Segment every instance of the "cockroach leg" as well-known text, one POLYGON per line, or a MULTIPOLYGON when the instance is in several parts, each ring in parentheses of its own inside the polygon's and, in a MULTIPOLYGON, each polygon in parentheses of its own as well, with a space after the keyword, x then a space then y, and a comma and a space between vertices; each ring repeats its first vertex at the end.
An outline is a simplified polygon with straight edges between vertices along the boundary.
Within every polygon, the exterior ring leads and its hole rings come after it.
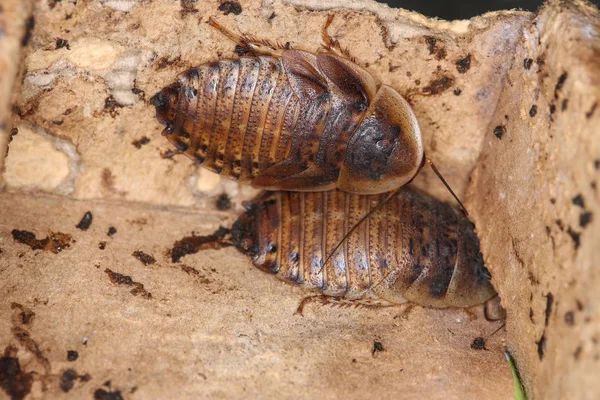
POLYGON ((320 295, 310 295, 312 296, 307 296, 302 299, 295 312, 294 311, 294 315, 299 315, 303 318, 303 314, 304 308, 307 304, 311 302, 321 300, 319 301, 324 301, 324 299, 328 296, 320 295))
POLYGON ((288 43, 284 44, 263 39, 259 39, 251 36, 245 35, 237 34, 229 30, 217 22, 212 17, 208 19, 207 23, 244 49, 256 56, 261 55, 266 55, 280 57, 283 51, 291 48, 288 43))
POLYGON ((318 302, 322 305, 329 305, 341 307, 382 307, 393 307, 399 306, 399 304, 393 303, 380 299, 366 299, 362 298, 356 299, 347 299, 341 296, 312 295, 303 298, 294 314, 297 315, 303 316, 304 307, 311 302, 318 302))
POLYGON ((206 22, 211 26, 216 29, 231 40, 240 46, 248 49, 249 44, 245 37, 239 34, 236 34, 217 22, 211 17, 206 22))
POLYGON ((399 318, 404 319, 408 319, 409 314, 411 313, 415 306, 414 304, 409 303, 401 304, 401 306, 404 306, 400 313, 393 317, 393 319, 397 319, 399 318))
POLYGON ((334 54, 348 59, 355 63, 355 58, 350 54, 347 48, 342 48, 338 40, 329 35, 328 29, 334 18, 334 14, 329 14, 327 19, 322 29, 322 39, 324 43, 323 46, 326 50, 334 54))

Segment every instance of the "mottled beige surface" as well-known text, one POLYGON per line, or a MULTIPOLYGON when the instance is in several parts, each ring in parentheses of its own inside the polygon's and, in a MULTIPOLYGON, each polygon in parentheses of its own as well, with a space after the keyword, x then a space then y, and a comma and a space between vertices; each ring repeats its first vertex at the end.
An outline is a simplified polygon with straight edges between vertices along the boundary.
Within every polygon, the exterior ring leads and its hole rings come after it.
MULTIPOLYGON (((11 117, 11 105, 15 94, 19 92, 19 82, 15 80, 21 66, 22 44, 29 41, 32 24, 29 18, 33 8, 33 1, 13 0, 3 0, 0 4, 1 8, 0 13, 0 172, 2 171, 11 129, 9 121, 11 117)), ((0 173, 0 189, 3 185, 3 177, 0 173)))
MULTIPOLYGON (((0 350, 14 346, 24 372, 35 371, 30 398, 64 398, 61 378, 68 367, 91 379, 77 378, 68 395, 91 398, 96 390, 120 391, 125 398, 270 397, 283 398, 406 398, 507 399, 513 396, 511 376, 500 349, 503 338, 516 358, 531 398, 598 398, 598 286, 598 196, 596 187, 599 138, 598 29, 597 9, 555 1, 538 15, 520 12, 491 13, 468 21, 442 22, 367 1, 353 1, 344 11, 339 0, 242 1, 242 14, 222 15, 219 1, 108 1, 37 1, 34 28, 21 69, 25 72, 12 121, 6 120, 5 132, 16 126, 4 175, 9 190, 0 194, 0 293, 0 350), (466 203, 478 228, 485 257, 508 312, 508 331, 488 337, 500 324, 471 318, 463 310, 413 310, 403 319, 399 309, 341 309, 309 305, 303 319, 292 314, 304 293, 254 269, 248 260, 233 249, 207 250, 173 265, 165 254, 174 241, 192 233, 209 234, 221 224, 229 226, 254 191, 205 172, 181 156, 171 157, 148 99, 185 69, 221 57, 233 57, 234 45, 204 23, 211 16, 232 30, 291 43, 294 47, 315 51, 320 47, 320 29, 330 12, 336 15, 330 31, 380 81, 391 85, 409 99, 422 126, 426 151, 466 203), (31 249, 13 240, 11 229, 31 230, 39 239, 56 231, 72 234, 76 242, 59 254, 31 249), (110 282, 106 268, 140 282, 152 297, 130 294, 133 287, 110 282), (225 212, 215 210, 215 197, 224 191, 232 196, 235 209, 225 212), (74 228, 87 209, 95 215, 91 228, 86 232, 74 228), (147 267, 131 255, 137 249, 153 255, 157 262, 147 267), (469 345, 477 335, 487 338, 487 351, 472 350, 469 345), (78 350, 79 360, 66 362, 66 350, 78 350), (373 341, 380 341, 386 351, 372 355, 373 341), (537 354, 541 335, 546 339, 543 360, 537 354), (569 72, 562 87, 554 91, 561 73, 569 72), (552 293, 552 308, 545 323, 548 293, 552 293), (492 134, 498 125, 504 125, 502 140, 492 134), (572 204, 578 193, 584 200, 583 208, 572 204), (105 235, 110 225, 119 230, 112 238, 105 235), (469 69, 456 63, 470 55, 469 69), (523 58, 533 58, 529 71, 524 69, 523 58), (528 116, 533 103, 539 108, 535 117, 528 116), (36 313, 32 320, 22 320, 29 310, 36 313)), ((414 183, 444 200, 450 196, 427 167, 414 183)), ((16 74, 18 58, 11 58, 9 76, 16 74)), ((6 112, 10 103, 4 90, 0 100, 6 112)), ((23 27, 25 12, 13 22, 23 27)), ((2 70, 1 90, 7 81, 2 70)))
POLYGON ((600 399, 600 385, 597 378, 600 371, 600 269, 600 194, 598 190, 600 171, 600 25, 597 9, 582 3, 559 2, 547 6, 523 34, 499 104, 486 130, 486 139, 470 192, 470 207, 479 232, 486 261, 494 276, 504 305, 509 309, 507 323, 509 348, 515 355, 531 397, 537 399, 600 399), (500 141, 491 132, 500 124, 506 128, 500 141), (525 68, 524 59, 532 59, 530 70, 525 68), (538 112, 532 117, 529 112, 534 104, 538 112))
POLYGON ((6 158, 6 168, 4 172, 4 180, 8 186, 18 185, 25 189, 33 189, 64 194, 70 194, 73 190, 73 179, 77 174, 79 166, 79 161, 76 150, 70 142, 57 138, 48 135, 40 129, 34 129, 30 126, 22 125, 18 134, 14 135, 10 145, 11 151, 6 158))

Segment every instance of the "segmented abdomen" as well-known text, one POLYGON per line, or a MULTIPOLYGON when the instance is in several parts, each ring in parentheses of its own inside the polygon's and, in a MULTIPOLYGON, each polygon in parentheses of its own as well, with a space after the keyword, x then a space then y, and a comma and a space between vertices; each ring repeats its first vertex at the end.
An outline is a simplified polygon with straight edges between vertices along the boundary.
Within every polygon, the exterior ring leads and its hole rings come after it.
POLYGON ((162 90, 166 101, 174 102, 172 109, 174 120, 163 133, 178 149, 208 169, 243 182, 249 182, 261 171, 285 158, 290 150, 292 132, 298 117, 299 103, 289 84, 280 59, 267 56, 245 57, 235 60, 223 60, 191 69, 179 76, 178 82, 162 90))
POLYGON ((324 267, 323 262, 352 226, 384 199, 385 195, 356 195, 335 190, 323 192, 272 192, 261 195, 235 224, 233 230, 233 240, 237 247, 253 257, 254 264, 262 269, 276 274, 279 278, 320 290, 327 295, 344 297, 348 299, 381 299, 396 303, 410 302, 431 307, 465 307, 481 303, 496 294, 490 283, 490 275, 484 265, 472 223, 448 205, 426 195, 406 189, 379 209, 369 218, 361 223, 324 267))

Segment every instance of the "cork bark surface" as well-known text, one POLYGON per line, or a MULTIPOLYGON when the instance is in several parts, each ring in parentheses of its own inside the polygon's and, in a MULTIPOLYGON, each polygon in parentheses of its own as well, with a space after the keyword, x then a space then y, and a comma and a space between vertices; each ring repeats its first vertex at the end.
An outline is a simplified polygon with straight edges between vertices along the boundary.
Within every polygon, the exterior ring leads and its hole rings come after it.
POLYGON ((600 23, 597 9, 583 2, 558 2, 546 5, 523 33, 497 107, 486 130, 486 138, 469 192, 470 208, 477 226, 487 264, 496 279, 498 290, 505 306, 509 310, 507 321, 507 343, 517 360, 531 398, 542 399, 595 399, 600 395, 596 374, 600 369, 600 311, 598 307, 600 299, 599 269, 600 240, 598 179, 600 175, 600 68, 600 23), (499 128, 502 132, 500 139, 491 134, 499 128))
MULTIPOLYGON (((101 398, 107 394, 128 399, 221 397, 302 398, 353 398, 512 399, 512 378, 502 351, 505 347, 514 355, 530 398, 598 398, 598 337, 598 213, 600 57, 598 10, 583 2, 550 1, 537 14, 515 11, 495 12, 466 21, 443 22, 368 1, 259 0, 239 1, 47 1, 2 3, 0 44, 12 52, 0 54, 0 146, 11 139, 3 170, 0 197, 0 339, 3 366, 12 365, 11 373, 0 373, 0 398, 101 398), (470 310, 341 309, 310 304, 301 318, 293 313, 305 293, 253 268, 249 260, 232 248, 205 250, 173 262, 170 251, 183 236, 212 234, 219 226, 230 226, 255 190, 223 179, 172 153, 148 99, 187 68, 218 59, 235 57, 234 44, 206 24, 210 16, 231 30, 289 43, 296 49, 319 51, 321 28, 330 13, 336 14, 330 31, 377 80, 392 86, 409 100, 421 125, 426 151, 467 206, 480 236, 483 254, 507 313, 506 329, 490 336, 502 323, 485 321, 481 306, 470 310), (225 192, 233 207, 219 211, 216 201, 225 192), (475 337, 485 338, 485 350, 471 349, 475 337), (88 210, 93 218, 87 231, 81 221, 88 210)), ((442 199, 451 199, 437 178, 426 167, 413 184, 442 199)))
MULTIPOLYGON (((12 112, 11 103, 19 95, 19 84, 17 76, 22 66, 21 60, 24 54, 23 47, 28 44, 31 37, 30 33, 33 28, 34 22, 31 18, 33 7, 32 2, 7 0, 2 2, 0 16, 0 170, 2 170, 12 127, 10 121, 12 112)), ((0 188, 3 183, 3 176, 0 174, 0 188)))

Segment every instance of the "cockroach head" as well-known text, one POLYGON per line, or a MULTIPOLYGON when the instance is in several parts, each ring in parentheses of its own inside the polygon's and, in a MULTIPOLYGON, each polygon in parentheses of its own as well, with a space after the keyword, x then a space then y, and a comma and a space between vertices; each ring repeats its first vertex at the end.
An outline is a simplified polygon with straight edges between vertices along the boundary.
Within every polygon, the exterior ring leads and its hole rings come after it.
POLYGON ((383 84, 371 103, 364 118, 356 129, 347 147, 345 158, 340 174, 340 189, 351 192, 360 193, 380 193, 392 190, 401 186, 411 181, 420 169, 424 160, 423 148, 420 130, 416 117, 409 104, 393 89, 383 84))
POLYGON ((277 194, 273 192, 264 192, 256 198, 246 205, 246 212, 240 216, 233 226, 231 231, 232 235, 232 243, 243 253, 251 257, 254 265, 265 272, 274 273, 278 271, 277 257, 278 253, 277 248, 277 241, 279 229, 279 218, 276 213, 277 207, 277 194))
POLYGON ((259 246, 257 234, 257 219, 259 211, 259 204, 253 202, 246 205, 246 212, 239 217, 233 225, 231 230, 232 240, 232 244, 241 252, 252 257, 255 257, 259 251, 259 246))
POLYGON ((177 111, 177 107, 180 87, 179 83, 175 83, 166 87, 156 94, 150 99, 150 103, 156 108, 156 117, 160 123, 166 126, 166 129, 162 132, 166 136, 169 134, 173 126, 177 111))

